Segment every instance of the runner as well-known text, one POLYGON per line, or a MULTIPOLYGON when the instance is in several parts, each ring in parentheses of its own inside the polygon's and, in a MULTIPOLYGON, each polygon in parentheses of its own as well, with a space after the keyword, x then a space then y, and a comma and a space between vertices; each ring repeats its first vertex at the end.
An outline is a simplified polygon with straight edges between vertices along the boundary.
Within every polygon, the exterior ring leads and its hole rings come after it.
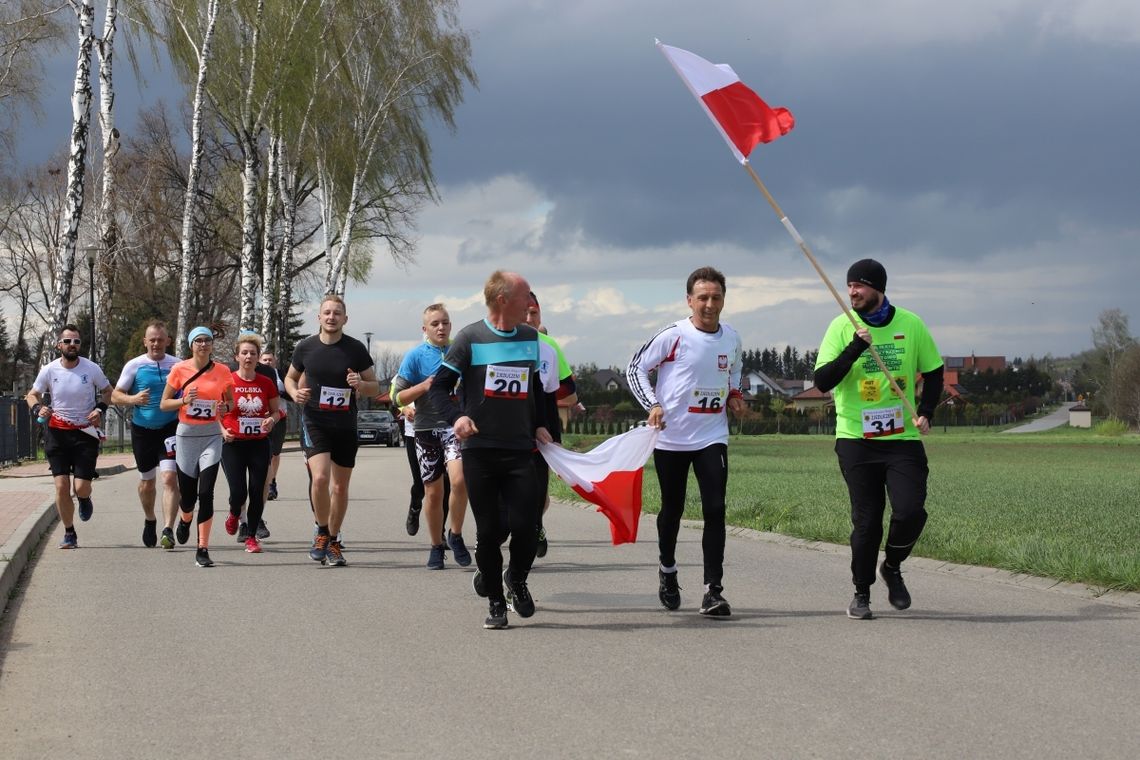
MULTIPOLYGON (((263 352, 260 358, 260 363, 273 369, 279 394, 281 400, 279 408, 282 416, 281 423, 274 425, 269 437, 272 455, 265 496, 266 501, 276 500, 279 494, 276 479, 287 430, 285 419, 288 410, 286 402, 291 400, 285 392, 284 378, 277 366, 277 361, 275 353, 267 347, 263 352)), ((256 529, 257 538, 263 540, 269 537, 269 532, 263 519, 256 529)))
POLYGON ((814 381, 822 393, 833 389, 836 406, 836 454, 850 497, 852 532, 850 537, 852 581, 856 588, 846 616, 857 620, 871 619, 870 588, 875 581, 875 568, 882 536, 887 493, 890 497, 891 520, 879 574, 887 586, 889 603, 899 611, 911 607, 911 597, 902 577, 900 565, 909 556, 926 523, 928 462, 920 435, 926 435, 943 390, 943 362, 935 343, 920 316, 892 305, 885 294, 887 279, 885 268, 875 260, 863 259, 850 266, 847 276, 849 299, 860 325, 858 329, 845 314, 837 317, 829 324, 817 357, 814 381), (879 356, 906 395, 911 409, 915 408, 914 381, 920 373, 924 384, 915 419, 911 418, 867 347, 877 345, 879 356))
POLYGON ((88 521, 93 515, 92 481, 95 476, 101 432, 111 395, 110 383, 99 366, 78 354, 82 342, 78 327, 69 323, 61 329, 56 346, 61 354, 60 358, 42 367, 25 398, 34 419, 47 425, 44 429, 44 451, 54 479, 56 510, 65 530, 59 549, 78 549, 77 535, 74 525, 75 502, 71 499, 73 488, 78 504, 80 521, 88 521), (50 403, 44 403, 44 394, 50 394, 50 403))
POLYGON ((463 472, 477 529, 476 561, 479 569, 472 582, 483 579, 482 590, 489 599, 489 613, 483 627, 497 630, 508 626, 507 600, 520 617, 529 618, 536 609, 526 581, 537 549, 538 494, 533 455, 536 440, 550 442, 542 403, 534 397, 539 387, 537 370, 540 354, 537 331, 524 323, 530 288, 525 279, 513 272, 495 271, 483 287, 488 317, 462 329, 452 344, 431 385, 428 395, 435 408, 449 410, 445 417, 462 443, 463 472), (511 540, 506 594, 500 576, 503 565, 501 544, 509 532, 511 540), (464 390, 459 406, 452 397, 461 379, 464 390))
MULTIPOLYGON (((555 353, 556 361, 550 361, 544 356, 540 364, 542 385, 548 388, 551 382, 557 383, 558 389, 554 394, 544 394, 546 406, 545 412, 549 431, 554 442, 561 443, 562 426, 559 409, 574 407, 578 402, 575 379, 559 343, 548 335, 542 323, 541 307, 535 294, 530 292, 526 322, 539 331, 539 339, 555 353)), ((543 516, 549 508, 549 467, 540 454, 536 452, 535 464, 542 504, 537 528, 538 542, 536 555, 539 559, 546 556, 548 549, 548 539, 543 523, 543 516)))
POLYGON ((415 415, 415 403, 402 407, 396 405, 401 414, 401 420, 400 424, 404 439, 404 446, 412 479, 409 495, 410 499, 406 521, 406 530, 409 536, 415 536, 419 530, 424 493, 424 486, 419 466, 415 443, 414 419, 415 415))
POLYGON ((178 487, 175 445, 178 417, 176 411, 165 412, 160 409, 161 396, 171 369, 180 360, 167 353, 171 339, 164 323, 153 319, 145 327, 143 340, 145 353, 130 360, 124 365, 112 394, 113 404, 134 407, 131 418, 131 444, 139 476, 138 495, 144 514, 143 545, 152 548, 160 541, 156 534, 157 519, 155 512, 157 493, 157 477, 160 473, 163 487, 162 500, 164 525, 160 542, 163 549, 169 550, 175 547, 174 528, 178 510, 178 487))
MULTIPOLYGON (((223 433, 222 464, 229 488, 229 513, 224 527, 231 536, 238 532, 238 524, 248 498, 248 524, 260 525, 264 508, 265 484, 269 470, 271 454, 270 433, 283 418, 276 383, 265 375, 256 371, 262 346, 260 335, 242 334, 235 347, 235 356, 239 366, 232 373, 236 403, 222 418, 223 433)), ((256 532, 251 535, 247 529, 244 544, 247 553, 260 553, 262 549, 256 532)))
POLYGON ((359 395, 374 396, 380 392, 373 368, 373 361, 364 344, 342 332, 348 318, 344 300, 337 294, 328 294, 321 302, 318 315, 319 333, 301 340, 295 348, 285 382, 287 393, 302 407, 302 443, 311 480, 310 496, 317 525, 317 531, 309 554, 311 559, 333 567, 346 565, 339 536, 348 504, 348 490, 358 446, 356 430, 357 399, 359 395))
POLYGON ((448 408, 437 408, 427 394, 449 344, 452 325, 444 304, 436 303, 424 308, 422 329, 424 340, 405 355, 398 372, 392 381, 392 399, 395 404, 419 403, 414 421, 417 458, 424 487, 424 503, 430 548, 427 564, 428 569, 444 569, 443 505, 445 475, 450 484, 446 545, 451 548, 456 563, 465 567, 471 565, 471 557, 462 536, 467 500, 459 442, 447 418, 448 408))
POLYGON ((168 376, 161 403, 162 411, 178 411, 179 419, 176 437, 176 457, 180 497, 180 519, 176 528, 177 543, 184 544, 188 541, 195 505, 198 505, 198 540, 195 561, 198 567, 214 566, 208 552, 210 533, 214 511, 214 491, 221 459, 222 431, 219 420, 234 404, 234 388, 232 374, 225 366, 212 361, 211 356, 215 339, 225 337, 220 329, 197 326, 187 335, 193 356, 173 366, 168 376))
POLYGON ((654 463, 660 487, 662 504, 657 521, 660 559, 659 598, 666 610, 677 610, 681 603, 676 556, 676 544, 684 508, 689 468, 693 469, 700 492, 704 522, 702 542, 705 592, 698 612, 711 617, 730 617, 732 608, 722 595, 723 559, 726 537, 725 520, 728 467, 727 460, 728 425, 726 407, 738 415, 745 407, 740 389, 742 341, 734 329, 719 320, 727 290, 724 275, 711 267, 701 267, 688 276, 686 288, 690 316, 663 328, 632 357, 627 374, 633 395, 649 413, 648 424, 661 429, 654 452, 654 463), (657 370, 656 387, 651 385, 648 373, 657 370))

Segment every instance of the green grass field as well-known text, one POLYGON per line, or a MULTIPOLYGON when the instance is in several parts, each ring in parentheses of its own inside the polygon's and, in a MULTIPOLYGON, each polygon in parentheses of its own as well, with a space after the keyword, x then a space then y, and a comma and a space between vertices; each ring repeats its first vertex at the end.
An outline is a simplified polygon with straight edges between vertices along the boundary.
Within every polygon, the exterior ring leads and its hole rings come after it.
MULTIPOLYGON (((927 510, 931 516, 914 554, 959 563, 989 566, 1087 584, 1098 589, 1140 591, 1140 436, 1101 437, 1089 432, 1062 428, 1046 433, 1001 435, 995 432, 936 431, 924 439, 931 469, 927 510)), ((848 497, 833 452, 834 439, 815 436, 733 436, 729 447, 728 524, 846 545, 850 531, 848 497)), ((644 477, 644 510, 657 512, 659 492, 651 461, 644 477)), ((701 519, 696 481, 690 476, 685 517, 701 519)), ((564 500, 577 500, 577 496, 554 477, 551 496, 564 500)), ((595 444, 601 438, 569 437, 566 443, 581 451, 595 444)))

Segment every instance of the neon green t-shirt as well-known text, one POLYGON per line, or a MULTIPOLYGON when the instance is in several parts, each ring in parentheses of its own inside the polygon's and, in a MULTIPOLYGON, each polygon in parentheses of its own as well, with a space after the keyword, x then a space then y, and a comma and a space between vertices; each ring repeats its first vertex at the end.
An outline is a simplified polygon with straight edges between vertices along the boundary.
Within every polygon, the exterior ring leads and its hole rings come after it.
MULTIPOLYGON (((895 440, 919 439, 920 433, 914 426, 906 407, 896 395, 868 349, 856 361, 849 372, 833 390, 837 413, 836 438, 895 440)), ((943 364, 938 348, 922 320, 915 313, 896 307, 894 316, 887 325, 880 327, 867 325, 855 314, 861 325, 869 328, 875 349, 913 407, 915 403, 914 382, 918 374, 934 370, 943 364)), ((816 368, 834 361, 855 336, 855 328, 845 315, 839 315, 829 325, 818 353, 816 368)))

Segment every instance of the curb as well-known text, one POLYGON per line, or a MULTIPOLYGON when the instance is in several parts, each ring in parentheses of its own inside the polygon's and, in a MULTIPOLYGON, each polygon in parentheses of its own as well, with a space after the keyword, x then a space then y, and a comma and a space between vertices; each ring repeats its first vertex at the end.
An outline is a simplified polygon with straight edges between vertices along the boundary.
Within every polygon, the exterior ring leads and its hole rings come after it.
MULTIPOLYGON (((50 496, 36 511, 29 515, 0 550, 0 608, 6 611, 11 597, 24 570, 58 520, 54 496, 50 496)), ((97 467, 98 474, 102 477, 118 474, 132 468, 122 465, 115 465, 108 467, 97 467)))

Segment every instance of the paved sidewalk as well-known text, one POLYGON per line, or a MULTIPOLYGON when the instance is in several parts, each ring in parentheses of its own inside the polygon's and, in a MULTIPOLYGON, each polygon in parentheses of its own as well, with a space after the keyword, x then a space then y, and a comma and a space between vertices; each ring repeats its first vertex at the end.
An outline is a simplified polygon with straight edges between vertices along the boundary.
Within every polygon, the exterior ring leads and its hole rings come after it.
MULTIPOLYGON (((714 622, 695 613, 701 595, 700 532, 683 529, 678 546, 683 601, 680 611, 666 613, 657 601, 654 519, 643 517, 638 544, 612 547, 604 518, 581 505, 553 504, 546 520, 552 546, 530 577, 539 611, 502 632, 481 630, 486 604, 471 592, 471 567, 428 571, 426 536, 406 536, 407 464, 402 450, 367 447, 358 459, 345 535, 348 568, 323 568, 306 557, 312 529, 301 456, 286 452, 278 480, 282 496, 267 507, 271 535, 262 554, 249 555, 215 522, 210 552, 218 567, 196 569, 191 544, 168 551, 141 548, 135 472, 98 479, 95 518, 81 527, 79 551, 55 551, 58 524, 0 621, 0 754, 13 757, 140 758, 425 757, 443 752, 469 758, 728 757, 985 757, 996 760, 1066 757, 1133 758, 1140 743, 1140 606, 994 581, 987 569, 906 564, 915 606, 901 613, 888 607, 880 584, 873 588, 874 621, 849 621, 843 613, 851 594, 846 550, 734 529, 727 542, 725 584, 733 618, 714 622)), ((35 479, 5 479, 10 492, 38 490, 35 479)), ((219 483, 216 504, 224 514, 226 486, 219 483)))

